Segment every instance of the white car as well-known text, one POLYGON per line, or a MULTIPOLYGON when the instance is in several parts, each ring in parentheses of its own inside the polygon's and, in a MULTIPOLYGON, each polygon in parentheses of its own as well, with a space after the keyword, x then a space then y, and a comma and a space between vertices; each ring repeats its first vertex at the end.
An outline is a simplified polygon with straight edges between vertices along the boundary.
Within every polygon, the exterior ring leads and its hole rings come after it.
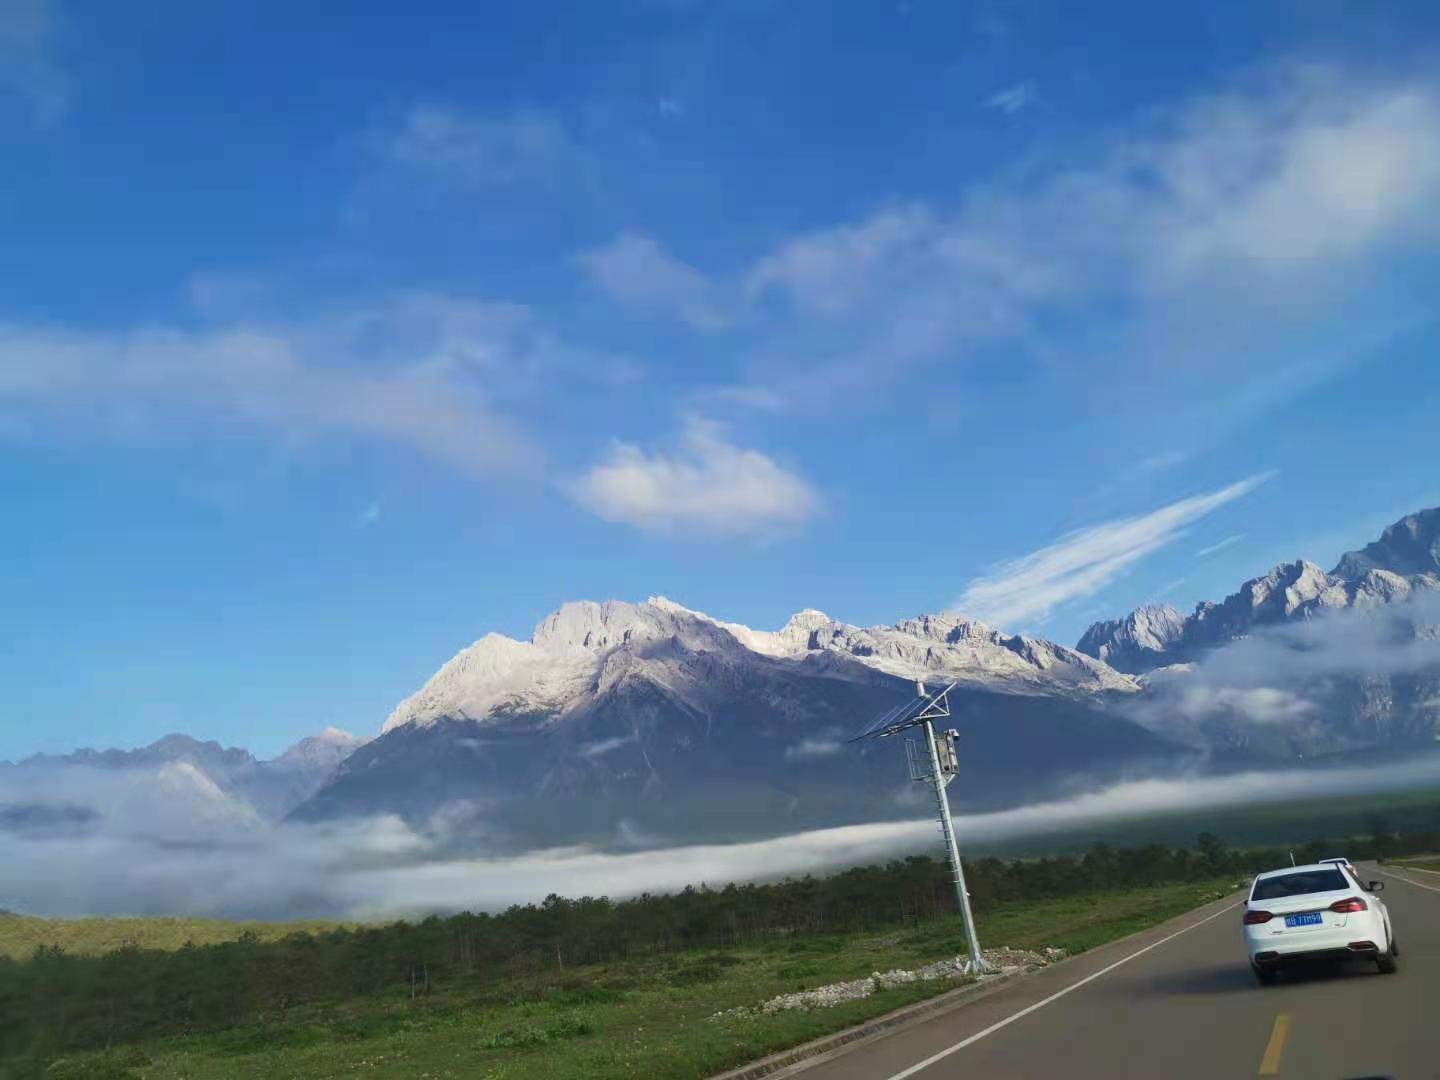
POLYGON ((1266 871, 1255 878, 1244 906, 1243 933, 1250 963, 1261 985, 1273 983, 1282 965, 1308 960, 1365 957, 1374 959, 1381 973, 1395 972, 1398 950, 1388 910, 1376 894, 1384 888, 1382 881, 1362 884, 1353 871, 1330 862, 1266 871))
POLYGON ((1353 876, 1358 877, 1358 872, 1351 862, 1346 858, 1329 858, 1320 860, 1319 864, 1327 864, 1338 865, 1347 871, 1353 876))

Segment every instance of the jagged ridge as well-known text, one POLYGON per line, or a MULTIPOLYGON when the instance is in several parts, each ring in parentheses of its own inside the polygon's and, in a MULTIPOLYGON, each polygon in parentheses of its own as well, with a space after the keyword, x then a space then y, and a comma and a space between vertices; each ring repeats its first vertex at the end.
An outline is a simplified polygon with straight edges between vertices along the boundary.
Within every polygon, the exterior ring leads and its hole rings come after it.
POLYGON ((1142 607, 1122 619, 1093 623, 1076 643, 1078 651, 1103 660, 1124 672, 1138 673, 1162 666, 1194 660, 1209 649, 1246 636, 1256 628, 1309 618, 1330 609, 1372 608, 1407 599, 1418 591, 1440 589, 1440 512, 1440 508, 1415 513, 1388 527, 1379 539, 1360 550, 1344 554, 1330 574, 1308 559, 1279 564, 1262 576, 1251 579, 1220 603, 1202 601, 1187 619, 1171 608, 1142 607))
POLYGON ((946 614, 924 615, 888 626, 857 628, 809 608, 796 614, 778 631, 761 631, 715 619, 659 596, 638 604, 586 601, 567 603, 541 621, 528 641, 520 642, 492 632, 454 656, 418 691, 398 705, 382 730, 437 721, 532 718, 545 723, 585 705, 622 677, 647 678, 684 700, 704 694, 694 675, 696 657, 707 657, 710 667, 737 672, 774 663, 829 667, 838 678, 858 667, 910 679, 943 678, 1014 692, 1134 691, 1135 682, 1092 657, 1052 642, 999 632, 975 620, 946 614))

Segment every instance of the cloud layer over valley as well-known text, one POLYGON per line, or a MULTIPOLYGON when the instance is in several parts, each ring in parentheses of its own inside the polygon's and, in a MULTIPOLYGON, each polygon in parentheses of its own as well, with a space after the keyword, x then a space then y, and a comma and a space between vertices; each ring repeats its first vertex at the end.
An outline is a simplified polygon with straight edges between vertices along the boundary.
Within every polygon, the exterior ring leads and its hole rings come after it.
MULTIPOLYGON (((420 832, 389 816, 321 825, 284 824, 268 829, 243 821, 177 815, 165 790, 123 791, 124 781, 112 781, 107 804, 129 816, 71 814, 23 824, 17 815, 0 815, 0 861, 7 869, 0 890, 0 908, 45 915, 168 914, 270 918, 325 916, 372 919, 458 910, 492 910, 542 899, 546 895, 625 895, 815 872, 920 852, 939 854, 932 820, 900 821, 819 830, 750 843, 696 845, 612 853, 583 848, 557 848, 498 858, 457 853, 452 837, 420 832)), ((1136 780, 1063 800, 955 818, 962 844, 989 844, 1182 811, 1431 786, 1440 780, 1440 758, 1424 758, 1387 769, 1294 770, 1194 779, 1136 780)), ((97 779, 94 770, 78 769, 63 781, 61 804, 76 807, 97 779)))

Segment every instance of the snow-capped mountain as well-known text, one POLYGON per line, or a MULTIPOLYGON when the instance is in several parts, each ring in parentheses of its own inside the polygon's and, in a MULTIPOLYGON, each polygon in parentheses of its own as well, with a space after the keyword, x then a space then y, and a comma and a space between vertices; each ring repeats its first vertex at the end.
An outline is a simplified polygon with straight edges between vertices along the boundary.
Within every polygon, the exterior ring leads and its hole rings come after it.
POLYGON ((844 744, 872 716, 915 693, 915 681, 960 683, 951 703, 975 771, 962 799, 992 804, 1039 794, 1079 771, 1117 774, 1140 763, 1175 759, 1175 748, 1106 706, 1109 699, 1135 694, 1137 682, 1090 657, 1050 642, 1004 634, 964 617, 929 615, 882 627, 855 628, 813 610, 801 611, 777 631, 751 630, 655 597, 640 603, 568 603, 541 621, 527 642, 489 634, 455 656, 387 718, 380 738, 353 754, 295 815, 306 820, 391 811, 502 845, 621 841, 628 836, 662 834, 673 839, 724 838, 917 813, 897 744, 844 744))
POLYGON ((1348 609, 1374 609, 1440 588, 1440 507, 1412 514, 1385 529, 1381 537, 1361 550, 1346 553, 1330 573, 1308 559, 1279 564, 1264 575, 1247 581, 1223 602, 1202 601, 1190 616, 1182 619, 1173 608, 1142 607, 1121 619, 1093 624, 1078 641, 1076 649, 1131 674, 1197 659, 1209 650, 1241 638, 1258 629, 1316 617, 1329 611, 1348 609))
POLYGON ((79 826, 101 815, 132 822, 162 823, 168 818, 199 825, 251 828, 280 819, 315 792, 345 757, 367 741, 333 728, 300 741, 273 760, 259 760, 247 751, 174 733, 136 750, 80 750, 64 755, 37 755, 16 763, 0 762, 0 828, 15 830, 79 826))
POLYGON ((333 771, 340 763, 367 740, 330 725, 319 733, 302 739, 269 763, 274 769, 299 774, 310 774, 323 778, 333 771))
POLYGON ((758 631, 693 611, 661 596, 637 604, 583 601, 565 604, 541 622, 527 642, 489 633, 446 663, 418 692, 400 703, 383 725, 384 733, 408 724, 426 725, 442 719, 514 722, 536 717, 546 723, 587 706, 623 678, 642 675, 683 700, 703 695, 704 676, 714 667, 738 672, 747 666, 798 665, 839 678, 860 678, 869 670, 908 679, 957 680, 966 686, 1016 693, 1088 693, 1135 690, 1135 681, 1084 654, 1046 641, 1005 635, 978 622, 947 615, 928 615, 884 627, 859 628, 835 621, 816 609, 796 613, 780 631, 758 631), (710 660, 704 672, 691 663, 699 655, 710 660))
POLYGON ((1433 578, 1440 574, 1440 507, 1420 511, 1406 517, 1385 529, 1380 538, 1360 550, 1346 553, 1331 573, 1337 576, 1352 580, 1359 579, 1372 570, 1384 571, 1401 577, 1424 576, 1433 578))
POLYGON ((1120 620, 1093 624, 1076 647, 1140 678, 1143 693, 1132 697, 1130 712, 1164 737, 1212 750, 1242 750, 1261 759, 1280 760, 1360 752, 1395 755, 1433 749, 1440 732, 1440 510, 1428 510, 1403 518, 1362 550, 1345 554, 1331 573, 1306 560, 1280 564, 1220 602, 1201 602, 1187 619, 1170 608, 1143 608, 1120 620))
POLYGON ((1184 636, 1185 617, 1173 607, 1145 605, 1121 619, 1098 622, 1092 625, 1075 646, 1079 652, 1095 657, 1121 671, 1141 671, 1165 663, 1167 651, 1184 636))

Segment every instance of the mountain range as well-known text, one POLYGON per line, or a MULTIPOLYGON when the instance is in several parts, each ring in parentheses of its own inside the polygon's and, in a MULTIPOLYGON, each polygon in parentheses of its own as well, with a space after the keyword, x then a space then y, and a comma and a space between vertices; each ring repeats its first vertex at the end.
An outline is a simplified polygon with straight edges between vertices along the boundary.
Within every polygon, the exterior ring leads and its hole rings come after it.
POLYGON ((951 724, 959 733, 964 775, 951 791, 960 809, 992 808, 1076 793, 1121 779, 1341 760, 1358 753, 1403 754, 1435 745, 1440 696, 1440 508, 1409 515, 1327 572, 1309 561, 1280 564, 1219 602, 1202 602, 1188 617, 1170 607, 1146 607, 1088 628, 1075 648, 1001 631, 956 614, 923 615, 887 626, 857 628, 807 608, 774 632, 722 621, 659 596, 637 603, 569 602, 541 621, 525 642, 490 633, 459 652, 395 709, 368 742, 330 730, 269 761, 176 735, 138 751, 88 751, 0 766, 0 829, 82 827, 87 814, 125 812, 121 803, 98 808, 71 784, 65 800, 45 796, 44 776, 72 772, 152 777, 188 794, 205 813, 227 808, 232 820, 318 822, 391 813, 467 848, 506 850, 584 843, 611 848, 746 837, 927 813, 926 793, 908 780, 899 741, 847 742, 867 719, 926 686, 954 683, 951 724))
POLYGON ((1373 609, 1440 588, 1440 507, 1412 514, 1388 527, 1379 539, 1360 550, 1346 553, 1329 573, 1306 559, 1278 565, 1262 576, 1249 580, 1221 603, 1202 601, 1188 618, 1169 606, 1144 606, 1119 619, 1092 624, 1075 647, 1121 672, 1135 673, 1196 659, 1208 650, 1243 637, 1263 627, 1313 618, 1328 611, 1350 608, 1373 609))
POLYGON ((162 820, 168 815, 242 827, 260 827, 280 820, 314 794, 344 759, 367 741, 332 727, 303 739, 272 760, 260 760, 246 751, 176 733, 134 750, 80 750, 64 755, 36 755, 16 763, 0 761, 0 830, 36 833, 83 823, 105 813, 162 820))

